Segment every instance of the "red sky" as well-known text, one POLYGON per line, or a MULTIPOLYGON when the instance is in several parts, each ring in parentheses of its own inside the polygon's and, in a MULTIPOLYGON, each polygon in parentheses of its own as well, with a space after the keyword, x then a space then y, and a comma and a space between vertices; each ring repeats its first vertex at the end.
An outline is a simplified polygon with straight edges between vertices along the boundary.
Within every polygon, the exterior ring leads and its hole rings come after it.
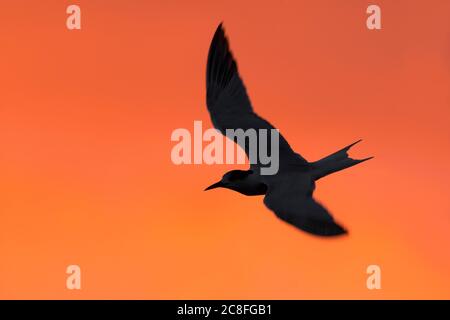
POLYGON ((450 1, 375 1, 382 9, 382 30, 370 31, 365 26, 367 6, 373 2, 357 0, 339 1, 199 1, 76 1, 82 12, 82 30, 68 31, 65 25, 67 6, 76 2, 7 0, 0 2, 0 36, 2 43, 0 66, 0 298, 152 298, 261 298, 274 299, 355 298, 450 298, 450 198, 448 192, 449 171, 450 1), (354 156, 374 155, 376 159, 319 181, 316 195, 351 233, 347 238, 321 239, 307 235, 279 221, 262 203, 262 198, 248 198, 224 189, 206 193, 202 190, 235 165, 175 165, 170 161, 171 133, 176 128, 192 128, 194 119, 210 126, 205 104, 205 69, 207 51, 213 33, 219 22, 223 21, 255 110, 277 126, 296 150, 309 160, 315 160, 363 137, 364 141, 354 149, 354 156), (82 267, 82 291, 67 290, 65 269, 71 263, 82 267), (367 290, 365 268, 372 263, 381 266, 382 290, 367 290))

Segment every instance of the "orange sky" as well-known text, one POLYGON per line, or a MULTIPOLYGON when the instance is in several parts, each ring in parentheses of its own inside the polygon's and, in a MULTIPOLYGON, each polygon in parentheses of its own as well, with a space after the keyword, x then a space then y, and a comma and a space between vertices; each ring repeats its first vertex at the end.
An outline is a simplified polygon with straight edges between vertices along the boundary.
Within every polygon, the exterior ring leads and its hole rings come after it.
POLYGON ((91 298, 150 298, 154 299, 201 298, 309 299, 320 298, 450 298, 450 198, 448 192, 449 169, 450 1, 386 1, 338 0, 221 1, 126 0, 106 1, 47 1, 3 0, 0 5, 0 143, 0 298, 47 298, 68 299, 91 298), (201 191, 235 165, 173 165, 170 158, 172 129, 191 128, 195 119, 210 125, 205 103, 205 61, 212 34, 222 20, 256 111, 276 124, 298 152, 313 161, 362 137, 364 141, 353 150, 356 156, 376 155, 374 160, 319 181, 316 194, 351 234, 347 237, 326 240, 310 236, 279 221, 262 203, 262 198, 248 198, 227 190, 201 191), (382 31, 368 31, 365 25, 366 7, 373 2, 382 8, 382 31), (82 31, 66 30, 66 7, 73 2, 82 6, 82 31), (65 268, 70 264, 82 267, 82 290, 67 290, 65 268), (382 290, 366 289, 366 266, 378 263, 382 272, 382 290))

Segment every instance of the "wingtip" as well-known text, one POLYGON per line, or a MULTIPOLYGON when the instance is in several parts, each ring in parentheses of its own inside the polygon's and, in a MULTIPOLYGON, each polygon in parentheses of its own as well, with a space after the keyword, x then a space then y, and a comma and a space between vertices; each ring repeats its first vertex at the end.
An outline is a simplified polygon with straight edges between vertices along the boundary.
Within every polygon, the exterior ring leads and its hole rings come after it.
POLYGON ((223 21, 221 21, 218 26, 217 25, 216 32, 214 33, 218 34, 223 33, 221 34, 225 34, 225 30, 223 25, 223 21))
POLYGON ((330 222, 332 223, 324 223, 316 225, 312 225, 306 226, 309 228, 302 229, 316 236, 325 237, 335 237, 348 235, 348 230, 339 224, 335 222, 330 222))
POLYGON ((213 36, 211 46, 218 46, 220 43, 227 42, 227 40, 224 27, 223 26, 223 22, 220 22, 216 29, 213 36))
POLYGON ((323 236, 334 237, 339 236, 343 236, 348 235, 348 230, 339 223, 335 221, 331 222, 333 223, 327 224, 326 233, 323 234, 323 236))
POLYGON ((336 237, 339 236, 345 236, 349 234, 348 230, 344 228, 338 224, 335 224, 336 228, 331 231, 330 233, 325 235, 326 236, 336 237))

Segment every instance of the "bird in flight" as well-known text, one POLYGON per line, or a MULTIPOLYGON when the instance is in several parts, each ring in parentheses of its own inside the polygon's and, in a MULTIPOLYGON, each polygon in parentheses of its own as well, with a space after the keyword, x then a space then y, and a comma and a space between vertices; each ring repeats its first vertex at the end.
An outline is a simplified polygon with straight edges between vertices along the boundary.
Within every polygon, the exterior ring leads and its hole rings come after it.
MULTIPOLYGON (((330 174, 358 164, 372 158, 358 159, 351 159, 348 154, 349 149, 361 140, 357 141, 334 153, 315 162, 309 162, 299 154, 293 151, 283 136, 279 133, 279 171, 273 175, 262 175, 259 170, 263 165, 260 160, 250 163, 250 170, 232 170, 224 174, 221 180, 205 189, 205 191, 220 187, 230 189, 248 196, 265 195, 264 203, 280 219, 308 233, 320 236, 334 236, 346 234, 347 230, 338 224, 324 207, 313 198, 313 193, 316 181, 330 174)), ((213 36, 208 55, 206 76, 207 98, 207 107, 214 127, 226 136, 226 129, 258 130, 263 129, 270 131, 275 128, 267 121, 255 113, 252 106, 244 84, 238 70, 236 62, 230 50, 229 44, 221 23, 213 36)), ((241 146, 249 157, 248 146, 240 144, 241 146)))

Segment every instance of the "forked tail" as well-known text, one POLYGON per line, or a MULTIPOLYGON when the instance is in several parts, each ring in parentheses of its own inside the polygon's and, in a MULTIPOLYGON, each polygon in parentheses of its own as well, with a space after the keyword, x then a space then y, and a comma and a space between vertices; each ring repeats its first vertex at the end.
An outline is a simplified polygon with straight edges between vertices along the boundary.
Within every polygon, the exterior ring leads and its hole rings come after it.
POLYGON ((313 168, 313 176, 315 180, 317 180, 323 177, 333 173, 350 167, 373 158, 374 157, 370 157, 362 159, 353 159, 349 157, 348 152, 349 149, 362 140, 359 140, 346 147, 334 153, 315 162, 312 162, 311 165, 313 168))

